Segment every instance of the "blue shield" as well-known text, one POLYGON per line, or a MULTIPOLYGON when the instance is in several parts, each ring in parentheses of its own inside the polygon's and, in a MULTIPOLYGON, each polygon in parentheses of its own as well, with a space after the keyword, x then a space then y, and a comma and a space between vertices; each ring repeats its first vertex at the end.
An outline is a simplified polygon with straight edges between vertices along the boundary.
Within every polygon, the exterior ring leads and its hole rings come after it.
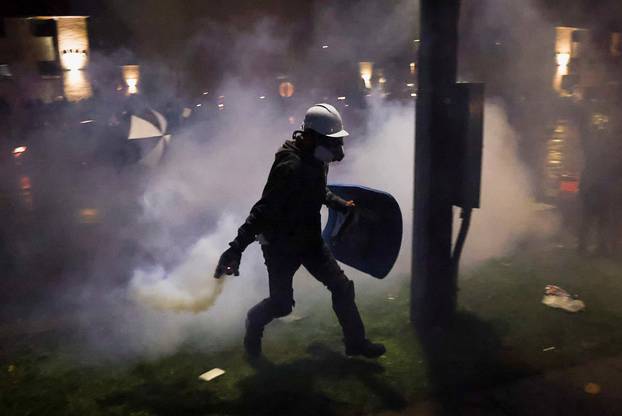
POLYGON ((364 187, 352 185, 328 185, 330 191, 346 200, 354 200, 356 208, 345 214, 329 208, 328 221, 322 235, 337 260, 377 278, 382 279, 390 272, 398 256, 401 246, 403 227, 401 210, 396 200, 388 193, 364 187))

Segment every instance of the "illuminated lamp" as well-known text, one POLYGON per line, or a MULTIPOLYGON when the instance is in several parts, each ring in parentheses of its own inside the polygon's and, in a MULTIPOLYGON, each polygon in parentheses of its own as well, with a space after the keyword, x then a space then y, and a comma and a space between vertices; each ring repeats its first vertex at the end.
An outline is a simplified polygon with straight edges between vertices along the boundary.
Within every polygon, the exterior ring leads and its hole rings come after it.
POLYGON ((95 208, 83 208, 79 209, 77 213, 78 221, 83 224, 95 224, 100 222, 100 215, 99 211, 95 208))
POLYGON ((363 80, 365 85, 365 88, 370 89, 371 87, 371 80, 373 72, 373 62, 359 62, 359 68, 360 76, 363 80))
POLYGON ((129 78, 125 80, 128 87, 128 94, 136 94, 138 91, 137 87, 138 81, 138 80, 133 78, 129 78))
POLYGON ((140 77, 140 65, 124 65, 122 68, 123 77, 125 82, 127 86, 127 94, 130 95, 138 93, 138 84, 140 77))
POLYGON ((562 68, 566 68, 568 65, 570 58, 570 54, 568 53, 557 53, 556 56, 556 61, 558 66, 562 68))
POLYGON ((63 50, 61 58, 62 64, 65 69, 71 71, 76 71, 82 69, 86 66, 87 59, 86 58, 86 50, 80 51, 76 49, 71 49, 67 50, 63 50))
POLYGON ((280 83, 279 88, 279 95, 282 97, 287 98, 291 97, 294 93, 295 89, 293 84, 289 81, 285 81, 280 83))
POLYGON ((15 157, 19 157, 24 153, 27 151, 27 146, 19 146, 15 148, 14 148, 12 152, 14 156, 15 157))

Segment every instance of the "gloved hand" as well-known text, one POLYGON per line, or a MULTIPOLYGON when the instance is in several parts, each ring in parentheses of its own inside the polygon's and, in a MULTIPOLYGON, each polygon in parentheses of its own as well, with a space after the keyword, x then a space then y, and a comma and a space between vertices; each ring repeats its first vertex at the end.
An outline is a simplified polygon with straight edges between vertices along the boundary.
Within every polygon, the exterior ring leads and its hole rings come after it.
POLYGON ((344 200, 340 198, 339 199, 339 203, 335 206, 330 206, 328 207, 332 207, 337 211, 345 215, 349 214, 355 210, 356 206, 355 202, 352 200, 344 200))
POLYGON ((232 246, 223 253, 220 258, 218 264, 214 273, 214 278, 220 278, 223 274, 239 276, 239 267, 241 259, 242 252, 236 247, 232 246))

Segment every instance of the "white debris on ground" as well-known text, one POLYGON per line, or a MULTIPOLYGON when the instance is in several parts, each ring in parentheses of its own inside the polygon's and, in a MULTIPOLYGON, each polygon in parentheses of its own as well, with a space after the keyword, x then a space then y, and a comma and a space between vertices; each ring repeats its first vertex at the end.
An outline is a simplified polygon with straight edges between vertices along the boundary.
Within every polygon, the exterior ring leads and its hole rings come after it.
POLYGON ((226 373, 225 372, 224 370, 218 368, 214 368, 200 375, 199 378, 200 379, 208 382, 226 373))
POLYGON ((552 285, 547 285, 545 288, 545 294, 542 300, 542 303, 549 307, 562 309, 569 312, 577 312, 585 309, 585 303, 569 294, 567 291, 558 286, 552 285))
POLYGON ((298 321, 303 319, 307 316, 303 316, 294 314, 290 314, 286 316, 278 319, 282 322, 289 323, 298 321))

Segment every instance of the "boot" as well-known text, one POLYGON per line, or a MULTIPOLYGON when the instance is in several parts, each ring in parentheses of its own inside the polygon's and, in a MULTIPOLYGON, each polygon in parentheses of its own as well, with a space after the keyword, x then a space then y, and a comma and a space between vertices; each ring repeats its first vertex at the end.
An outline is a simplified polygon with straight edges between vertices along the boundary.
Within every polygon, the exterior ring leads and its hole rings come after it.
POLYGON ((379 343, 373 343, 367 339, 364 339, 363 341, 356 344, 350 344, 346 343, 346 347, 345 351, 346 355, 351 356, 362 356, 368 358, 377 358, 385 354, 386 350, 383 344, 379 343))

